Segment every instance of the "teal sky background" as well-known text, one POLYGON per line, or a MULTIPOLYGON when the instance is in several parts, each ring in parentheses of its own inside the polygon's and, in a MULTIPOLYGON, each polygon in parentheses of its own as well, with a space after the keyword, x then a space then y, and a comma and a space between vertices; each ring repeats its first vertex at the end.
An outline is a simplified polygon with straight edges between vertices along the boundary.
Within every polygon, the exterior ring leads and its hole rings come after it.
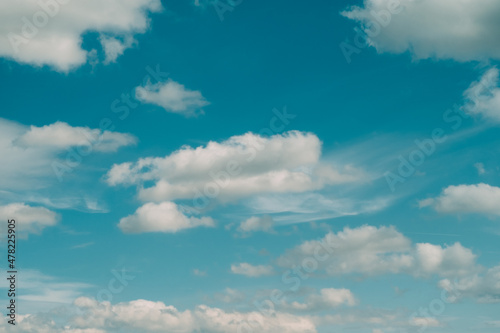
MULTIPOLYGON (((498 121, 478 113, 464 119, 456 131, 442 116, 448 109, 468 103, 463 93, 498 63, 499 56, 480 55, 487 60, 414 56, 412 50, 396 53, 368 46, 347 63, 338 44, 351 41, 361 24, 339 14, 352 6, 367 7, 373 1, 244 1, 220 20, 211 4, 175 0, 162 2, 163 12, 147 14, 151 21, 146 32, 135 34, 136 43, 110 64, 88 62, 63 73, 49 65, 33 66, 0 54, 1 119, 36 128, 62 121, 73 127, 99 128, 101 119, 110 118, 115 132, 132 134, 138 142, 110 152, 92 152, 60 182, 52 171, 36 175, 36 161, 26 160, 34 168, 20 168, 20 180, 27 171, 26 180, 14 187, 0 185, 0 207, 20 202, 33 207, 44 207, 59 215, 56 224, 18 239, 19 295, 41 297, 19 298, 18 313, 25 315, 74 306, 70 303, 77 297, 95 298, 114 276, 112 270, 125 270, 135 277, 118 293, 113 293, 111 304, 142 299, 174 306, 181 311, 203 304, 229 312, 255 312, 254 300, 262 301, 271 289, 288 290, 281 277, 286 268, 277 264, 279 258, 304 242, 322 239, 329 232, 336 234, 347 228, 392 226, 414 244, 428 243, 444 247, 458 242, 477 256, 474 262, 483 267, 481 274, 499 265, 499 211, 480 203, 499 198, 498 121), (276 108, 296 116, 276 136, 294 130, 314 134, 321 142, 321 162, 340 168, 350 164, 368 176, 360 180, 292 193, 258 193, 227 202, 214 201, 214 206, 200 213, 215 220, 214 228, 197 227, 173 232, 149 232, 130 234, 122 231, 117 224, 147 202, 140 200, 136 185, 109 186, 107 175, 113 166, 149 157, 166 157, 186 145, 194 148, 268 128, 276 108), (148 68, 162 71, 162 84, 169 79, 201 93, 208 103, 199 116, 185 116, 136 99, 135 92, 149 72, 148 68), (428 139, 437 127, 449 138, 392 192, 383 173, 397 171, 400 155, 406 158, 416 147, 414 141, 428 139), (485 198, 464 196, 467 203, 477 203, 478 209, 462 203, 463 211, 441 211, 435 206, 418 205, 422 200, 440 197, 448 186, 487 184, 494 189, 485 198), (258 231, 243 235, 236 230, 242 222, 254 216, 263 217, 261 203, 275 200, 295 207, 272 215, 275 224, 272 232, 258 231), (232 273, 231 266, 240 263, 271 266, 274 274, 253 277, 232 273), (352 216, 334 216, 327 206, 301 201, 308 195, 320 195, 350 212, 352 216), (134 106, 124 120, 112 105, 128 93, 134 106), (221 299, 227 287, 246 296, 226 303, 221 299), (342 207, 347 199, 354 206, 342 207)), ((408 323, 410 315, 441 296, 440 274, 419 277, 404 273, 365 274, 358 272, 330 276, 319 269, 287 300, 300 302, 324 288, 348 288, 358 301, 355 306, 342 305, 309 311, 279 310, 314 320, 317 332, 418 332, 408 323), (395 315, 381 323, 326 323, 317 318, 329 315, 369 317, 395 315)), ((457 303, 447 304, 443 314, 431 316, 440 324, 424 328, 429 332, 496 332, 500 326, 498 279, 477 293, 490 296, 493 302, 479 302, 473 290, 457 303)), ((84 50, 100 49, 95 30, 81 35, 84 50)), ((172 199, 180 207, 191 208, 191 199, 172 199)), ((63 148, 50 156, 64 162, 67 151, 63 148)), ((136 332, 138 328, 102 328, 114 332, 136 332)), ((2 288, 0 303, 8 301, 2 288)), ((9 163, 10 157, 6 151, 2 163, 9 163)))

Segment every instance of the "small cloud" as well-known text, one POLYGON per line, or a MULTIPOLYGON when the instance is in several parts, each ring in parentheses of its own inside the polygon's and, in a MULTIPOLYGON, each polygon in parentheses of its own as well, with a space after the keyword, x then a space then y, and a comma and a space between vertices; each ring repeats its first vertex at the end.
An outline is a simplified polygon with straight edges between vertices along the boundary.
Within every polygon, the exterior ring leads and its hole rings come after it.
POLYGON ((479 175, 482 175, 486 173, 484 166, 484 164, 482 163, 475 163, 474 166, 477 170, 479 175))
POLYGON ((175 203, 171 202, 164 202, 160 203, 147 203, 137 209, 135 213, 121 219, 118 226, 124 233, 139 233, 154 232, 175 233, 182 230, 187 229, 204 226, 205 227, 214 227, 215 224, 212 218, 206 217, 197 218, 192 216, 186 216, 180 211, 175 203))
POLYGON ((207 275, 207 273, 208 272, 197 269, 193 269, 193 274, 196 276, 203 277, 207 275))
POLYGON ((177 113, 186 116, 195 116, 204 113, 202 108, 210 104, 202 95, 200 91, 195 91, 185 88, 185 86, 170 79, 165 82, 154 84, 149 82, 144 86, 137 87, 135 91, 137 99, 142 102, 156 105, 162 107, 168 112, 177 113))
POLYGON ((242 233, 248 233, 260 231, 265 232, 273 232, 274 221, 270 215, 265 215, 260 217, 252 217, 242 222, 239 226, 237 230, 242 233))
POLYGON ((429 206, 433 207, 437 212, 454 214, 457 213, 474 213, 490 215, 500 215, 500 208, 498 204, 500 201, 500 188, 482 183, 472 185, 465 185, 449 186, 442 191, 441 195, 435 198, 430 198, 420 201, 419 204, 420 208, 429 206))
POLYGON ((96 243, 92 242, 87 242, 89 243, 85 243, 72 246, 71 249, 78 249, 85 248, 94 244, 96 243))
POLYGON ((268 276, 274 274, 274 270, 271 266, 259 265, 255 266, 247 263, 239 263, 241 264, 236 264, 231 266, 231 272, 235 274, 242 275, 249 277, 253 277, 268 276))

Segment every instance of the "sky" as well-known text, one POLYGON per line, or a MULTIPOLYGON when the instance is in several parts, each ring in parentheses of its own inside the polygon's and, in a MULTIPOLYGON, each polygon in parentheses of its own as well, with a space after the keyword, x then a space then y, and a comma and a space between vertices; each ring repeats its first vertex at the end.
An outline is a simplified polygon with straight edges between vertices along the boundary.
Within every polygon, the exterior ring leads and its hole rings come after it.
POLYGON ((356 333, 444 333, 497 332, 500 327, 500 165, 498 139, 500 119, 500 3, 488 0, 341 0, 335 1, 161 0, 5 0, 0 3, 0 198, 2 269, 7 267, 7 220, 16 220, 16 325, 8 324, 9 285, 5 268, 0 279, 1 332, 110 333, 114 332, 303 333, 349 332, 356 333))

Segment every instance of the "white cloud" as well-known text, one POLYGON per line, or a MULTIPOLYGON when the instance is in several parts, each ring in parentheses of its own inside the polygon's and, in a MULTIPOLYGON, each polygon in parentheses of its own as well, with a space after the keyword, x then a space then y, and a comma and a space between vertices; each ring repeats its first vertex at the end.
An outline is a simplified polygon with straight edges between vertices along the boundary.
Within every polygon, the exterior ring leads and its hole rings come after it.
POLYGON ((498 204, 500 201, 500 188, 488 185, 488 184, 481 183, 476 185, 466 185, 450 186, 444 189, 439 197, 426 199, 419 202, 420 207, 432 206, 437 211, 443 213, 475 213, 493 215, 500 215, 500 207, 498 204))
POLYGON ((306 297, 305 303, 293 302, 289 304, 285 302, 284 307, 288 309, 300 311, 321 311, 327 309, 336 308, 342 305, 353 306, 357 304, 357 300, 349 289, 344 289, 324 288, 326 289, 321 289, 319 294, 311 294, 306 297))
MULTIPOLYGON (((191 310, 181 311, 174 307, 163 303, 144 300, 136 300, 112 305, 108 302, 99 303, 91 298, 81 297, 74 301, 75 311, 69 312, 71 317, 62 325, 58 325, 53 318, 61 313, 52 313, 45 315, 29 315, 19 316, 16 332, 26 333, 43 332, 66 333, 99 333, 114 332, 117 328, 121 332, 168 332, 191 333, 199 332, 216 333, 250 332, 273 333, 277 332, 290 333, 317 333, 316 328, 311 319, 277 311, 274 316, 268 316, 256 311, 252 312, 239 312, 235 311, 227 312, 221 309, 200 305, 191 310)), ((8 325, 5 320, 0 325, 0 331, 8 325)))
MULTIPOLYGON (((5 0, 0 3, 0 57, 35 66, 49 66, 58 71, 65 72, 85 64, 89 58, 89 54, 96 51, 83 49, 82 44, 83 36, 89 32, 96 32, 115 39, 130 40, 134 35, 146 32, 150 24, 149 14, 162 10, 161 0, 136 0, 132 1, 110 0, 96 0, 78 1, 56 0, 37 1, 21 0, 5 0)), ((111 47, 108 40, 101 40, 106 54, 107 63, 124 51, 115 46, 111 47)), ((132 45, 122 43, 120 47, 124 49, 132 45)))
POLYGON ((153 84, 149 82, 144 86, 136 87, 136 98, 143 103, 148 103, 157 105, 163 108, 168 112, 178 113, 187 116, 191 116, 203 113, 202 108, 210 104, 202 95, 200 91, 193 91, 185 88, 185 86, 170 79, 165 82, 153 84))
POLYGON ((480 303, 500 303, 500 265, 487 270, 482 274, 473 274, 453 281, 449 279, 444 279, 439 282, 440 287, 447 291, 449 294, 449 298, 452 302, 462 298, 474 298, 480 303))
POLYGON ((138 208, 134 214, 121 219, 118 225, 121 230, 126 233, 162 232, 169 233, 174 233, 183 230, 202 226, 207 227, 214 227, 214 221, 208 217, 195 218, 197 217, 189 217, 183 214, 175 203, 171 202, 163 202, 158 204, 154 203, 148 203, 138 208))
MULTIPOLYGON (((16 222, 16 231, 23 233, 32 233, 39 234, 44 228, 56 225, 59 218, 56 213, 43 207, 32 207, 23 203, 11 203, 11 204, 0 206, 0 215, 6 219, 14 219, 16 222)), ((2 229, 6 228, 3 224, 2 229)))
POLYGON ((500 59, 500 44, 496 33, 500 28, 500 2, 488 0, 467 1, 445 0, 436 1, 392 0, 365 0, 362 7, 353 6, 341 14, 361 24, 361 28, 369 37, 370 45, 376 48, 378 52, 402 53, 409 52, 417 59, 433 58, 442 59, 451 59, 462 61, 500 59))
POLYGON ((100 41, 104 51, 105 55, 104 64, 108 64, 116 61, 118 57, 122 55, 126 49, 132 47, 136 41, 132 36, 128 36, 122 40, 118 39, 119 38, 105 36, 101 36, 100 41))
POLYGON ((471 115, 480 115, 490 121, 500 122, 500 89, 498 85, 499 83, 499 70, 494 66, 484 73, 480 80, 473 82, 467 90, 463 93, 465 101, 465 103, 463 107, 464 111, 471 115))
POLYGON ((91 129, 87 127, 73 127, 63 122, 58 122, 40 127, 30 126, 30 129, 15 141, 16 144, 26 147, 38 147, 62 149, 73 147, 83 146, 92 147, 92 150, 106 152, 115 151, 121 147, 135 144, 137 140, 134 136, 124 133, 120 133, 99 129, 91 129))
POLYGON ((269 232, 273 231, 274 222, 271 216, 266 215, 259 217, 252 217, 242 222, 239 226, 237 230, 244 233, 259 231, 269 232))
POLYGON ((303 192, 323 188, 323 186, 356 181, 360 179, 360 172, 351 168, 342 173, 329 166, 325 167, 320 163, 321 143, 314 134, 292 131, 267 138, 251 133, 232 137, 220 143, 211 141, 207 145, 194 148, 186 146, 163 158, 141 158, 135 163, 125 163, 114 165, 107 175, 107 181, 110 185, 127 184, 139 184, 139 198, 145 201, 159 201, 181 199, 192 199, 196 208, 205 207, 211 199, 227 201, 264 193, 274 193, 303 192), (142 187, 145 181, 155 181, 154 185, 147 188, 142 187))
POLYGON ((353 229, 347 227, 337 233, 330 232, 321 240, 307 241, 288 251, 277 260, 277 264, 282 267, 303 266, 311 267, 310 261, 316 261, 318 273, 324 272, 331 276, 350 274, 377 275, 390 273, 395 274, 401 273, 421 277, 436 275, 445 277, 452 276, 462 276, 478 270, 475 260, 476 256, 468 249, 457 243, 451 245, 442 246, 423 243, 412 245, 411 241, 392 227, 385 227, 364 226, 353 229))
POLYGON ((241 263, 237 264, 231 265, 231 272, 235 274, 242 275, 249 277, 256 277, 272 275, 274 272, 272 266, 261 265, 257 265, 255 266, 248 263, 241 263))
MULTIPOLYGON (((27 190, 32 191, 47 187, 53 182, 57 180, 57 174, 54 168, 56 164, 71 169, 77 164, 74 157, 68 162, 67 157, 69 153, 68 148, 75 147, 77 157, 83 158, 78 152, 79 148, 85 156, 95 151, 107 152, 115 150, 119 147, 134 144, 136 139, 131 135, 98 129, 90 129, 86 127, 74 127, 62 122, 40 127, 33 126, 29 127, 7 120, 0 118, 0 156, 9 156, 9 163, 0 163, 0 189, 5 190, 12 190, 17 192, 27 190), (101 139, 101 141, 92 141, 101 139)), ((22 197, 9 202, 26 201, 22 197)))

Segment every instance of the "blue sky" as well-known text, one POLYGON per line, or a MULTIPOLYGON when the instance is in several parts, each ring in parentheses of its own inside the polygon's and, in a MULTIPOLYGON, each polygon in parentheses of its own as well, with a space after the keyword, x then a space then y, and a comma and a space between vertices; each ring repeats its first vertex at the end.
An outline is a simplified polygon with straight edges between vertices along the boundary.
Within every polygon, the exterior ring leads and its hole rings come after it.
MULTIPOLYGON (((18 221, 18 315, 15 327, 2 320, 0 332, 336 332, 496 332, 500 326, 499 204, 500 192, 497 134, 500 120, 499 41, 500 5, 486 0, 476 2, 391 0, 287 2, 178 0, 92 1, 82 2, 10 0, 0 4, 0 92, 2 99, 0 119, 0 216, 18 221)), ((1 303, 8 304, 6 282, 2 283, 1 303)))

